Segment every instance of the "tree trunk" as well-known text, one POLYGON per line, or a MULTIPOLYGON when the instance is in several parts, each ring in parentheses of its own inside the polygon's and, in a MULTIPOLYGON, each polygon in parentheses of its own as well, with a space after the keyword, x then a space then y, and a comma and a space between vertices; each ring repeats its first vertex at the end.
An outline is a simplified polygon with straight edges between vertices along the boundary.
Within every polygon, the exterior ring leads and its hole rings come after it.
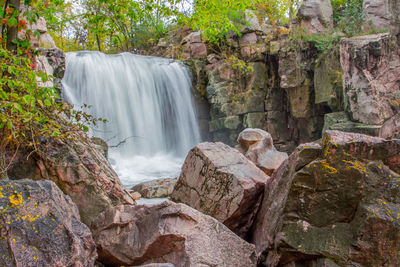
MULTIPOLYGON (((17 50, 17 46, 13 41, 17 39, 18 37, 18 25, 14 25, 16 26, 8 26, 7 29, 7 49, 11 51, 15 51, 17 50)), ((20 0, 9 0, 9 7, 12 7, 19 11, 20 9, 20 0)))
POLYGON ((96 39, 98 46, 99 52, 102 52, 101 44, 99 35, 97 33, 96 35, 96 39))
MULTIPOLYGON (((6 0, 4 4, 2 12, 3 12, 2 15, 4 19, 6 13, 6 9, 8 5, 8 0, 6 0)), ((4 36, 6 25, 5 25, 1 23, 1 38, 4 39, 4 36)))

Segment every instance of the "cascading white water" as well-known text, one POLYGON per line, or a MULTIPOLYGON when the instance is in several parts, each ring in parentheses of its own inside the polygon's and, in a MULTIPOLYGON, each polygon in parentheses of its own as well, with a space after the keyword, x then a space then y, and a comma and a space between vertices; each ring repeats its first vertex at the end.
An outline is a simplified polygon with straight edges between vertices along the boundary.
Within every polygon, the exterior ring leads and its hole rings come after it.
POLYGON ((200 141, 199 129, 191 93, 191 81, 188 70, 179 62, 161 58, 140 56, 128 53, 113 55, 107 55, 97 52, 67 53, 66 71, 63 81, 63 98, 78 108, 85 104, 93 106, 87 112, 99 118, 104 118, 109 121, 93 130, 92 134, 105 140, 112 146, 124 140, 123 144, 115 148, 111 148, 109 158, 122 182, 127 186, 140 182, 163 177, 175 177, 179 174, 180 168, 187 153, 192 147, 200 141))

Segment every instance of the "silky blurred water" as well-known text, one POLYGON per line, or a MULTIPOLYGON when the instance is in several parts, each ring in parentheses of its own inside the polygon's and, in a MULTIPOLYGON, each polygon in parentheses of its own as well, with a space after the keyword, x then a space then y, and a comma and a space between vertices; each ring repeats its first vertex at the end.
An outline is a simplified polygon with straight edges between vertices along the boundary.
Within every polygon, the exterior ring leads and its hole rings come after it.
POLYGON ((97 52, 75 52, 67 54, 66 71, 63 81, 63 98, 78 108, 85 104, 93 106, 87 111, 92 115, 109 120, 106 124, 100 124, 98 128, 90 130, 92 135, 102 138, 111 146, 121 143, 118 147, 110 148, 109 159, 124 185, 128 186, 153 179, 177 177, 187 152, 200 141, 200 134, 190 88, 192 84, 188 70, 179 62, 161 58, 140 56, 129 53, 114 55, 107 55, 97 52))

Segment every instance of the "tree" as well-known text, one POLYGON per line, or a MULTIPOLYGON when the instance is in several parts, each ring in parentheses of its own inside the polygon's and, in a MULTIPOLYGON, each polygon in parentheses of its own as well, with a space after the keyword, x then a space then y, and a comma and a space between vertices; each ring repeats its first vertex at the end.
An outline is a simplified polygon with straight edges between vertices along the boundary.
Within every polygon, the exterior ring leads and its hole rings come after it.
MULTIPOLYGON (((14 13, 13 15, 11 12, 10 20, 7 21, 7 45, 8 49, 12 50, 16 50, 17 49, 17 45, 12 40, 16 40, 18 36, 18 20, 14 18, 16 18, 19 14, 20 6, 20 0, 9 0, 9 4, 8 11, 10 11, 14 13)), ((6 12, 7 14, 7 9, 6 12)))
POLYGON ((85 16, 88 22, 87 27, 88 31, 95 36, 98 41, 102 39, 104 40, 103 46, 107 47, 118 46, 119 50, 126 51, 131 51, 135 49, 141 49, 157 41, 165 35, 169 19, 175 14, 176 10, 168 3, 174 1, 160 0, 132 0, 115 2, 110 0, 89 0, 85 2, 86 11, 85 16), (108 38, 103 37, 108 34, 108 38))
POLYGON ((83 0, 80 5, 74 5, 70 3, 61 8, 63 12, 58 12, 58 16, 51 16, 57 18, 51 21, 49 25, 55 36, 56 41, 60 46, 70 50, 97 50, 111 53, 145 48, 153 44, 166 34, 168 27, 177 14, 176 2, 182 1, 164 0, 131 0, 123 1, 101 0, 83 0))

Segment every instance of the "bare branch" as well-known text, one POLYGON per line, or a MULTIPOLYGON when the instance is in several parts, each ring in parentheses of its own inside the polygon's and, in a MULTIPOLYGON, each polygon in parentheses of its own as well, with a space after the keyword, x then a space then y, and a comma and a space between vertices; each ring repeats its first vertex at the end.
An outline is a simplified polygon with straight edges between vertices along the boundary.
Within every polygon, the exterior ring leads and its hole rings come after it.
MULTIPOLYGON (((122 145, 123 144, 125 144, 127 140, 128 140, 132 138, 140 138, 145 139, 144 137, 136 136, 131 136, 129 137, 128 137, 118 143, 117 145, 109 146, 111 148, 116 148, 122 145)), ((116 138, 114 137, 110 139, 116 138)))

